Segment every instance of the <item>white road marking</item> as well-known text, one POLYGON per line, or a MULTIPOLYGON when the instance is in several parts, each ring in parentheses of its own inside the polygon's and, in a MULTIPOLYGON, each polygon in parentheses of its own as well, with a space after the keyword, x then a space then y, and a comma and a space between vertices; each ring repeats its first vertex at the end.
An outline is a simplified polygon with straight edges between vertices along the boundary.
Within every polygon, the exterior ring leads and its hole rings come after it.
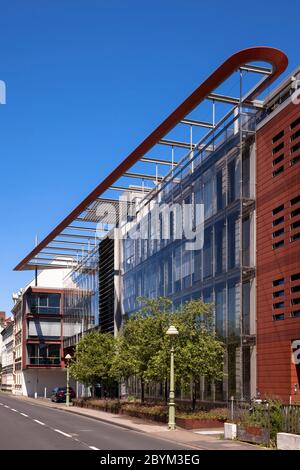
POLYGON ((95 450, 101 450, 96 447, 94 446, 89 446, 90 449, 95 450))
POLYGON ((0 406, 3 406, 3 403, 0 403, 0 406))
POLYGON ((20 413, 22 416, 27 417, 28 417, 28 415, 24 413, 20 413))
POLYGON ((71 435, 64 432, 58 429, 53 429, 54 431, 59 433, 67 437, 72 438, 72 436, 71 435))
POLYGON ((42 422, 36 419, 34 419, 35 422, 43 426, 45 426, 45 423, 42 422))
POLYGON ((8 409, 9 407, 10 406, 4 405, 4 407, 8 409))
POLYGON ((11 411, 18 412, 16 409, 11 408, 11 411))

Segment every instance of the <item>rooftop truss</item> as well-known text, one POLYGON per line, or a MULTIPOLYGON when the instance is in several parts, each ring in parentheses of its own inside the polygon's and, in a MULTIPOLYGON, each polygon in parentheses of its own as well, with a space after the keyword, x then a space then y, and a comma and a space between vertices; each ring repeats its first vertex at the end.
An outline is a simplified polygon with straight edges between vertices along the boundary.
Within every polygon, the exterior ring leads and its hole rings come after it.
POLYGON ((69 214, 14 268, 15 270, 46 269, 74 267, 94 249, 100 239, 106 236, 111 229, 120 222, 120 211, 129 210, 134 198, 143 198, 161 185, 169 171, 173 170, 187 153, 199 148, 204 137, 210 133, 217 133, 223 119, 216 122, 216 107, 224 116, 228 111, 228 106, 232 110, 242 104, 248 107, 261 108, 263 102, 256 99, 286 68, 288 63, 286 55, 278 49, 267 47, 255 47, 240 51, 230 57, 218 68, 141 143, 69 214), (259 74, 256 85, 247 92, 234 97, 220 92, 219 87, 237 72, 240 81, 246 74, 259 74), (129 194, 130 198, 119 203, 120 193, 129 194), (257 61, 267 63, 270 67, 257 65, 257 61), (207 106, 211 107, 211 117, 207 117, 207 106), (204 113, 200 105, 206 103, 204 113), (186 137, 182 139, 183 131, 186 131, 186 137), (133 179, 137 181, 136 185, 132 184, 133 179), (111 212, 108 208, 115 208, 111 212))

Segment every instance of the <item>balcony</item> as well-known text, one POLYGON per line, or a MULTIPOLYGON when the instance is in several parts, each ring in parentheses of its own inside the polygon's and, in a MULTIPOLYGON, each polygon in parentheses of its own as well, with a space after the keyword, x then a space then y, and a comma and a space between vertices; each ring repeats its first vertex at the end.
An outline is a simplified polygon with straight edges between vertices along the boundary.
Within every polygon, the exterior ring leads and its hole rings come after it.
POLYGON ((26 365, 37 366, 60 366, 60 357, 34 357, 32 356, 28 358, 28 364, 26 365))

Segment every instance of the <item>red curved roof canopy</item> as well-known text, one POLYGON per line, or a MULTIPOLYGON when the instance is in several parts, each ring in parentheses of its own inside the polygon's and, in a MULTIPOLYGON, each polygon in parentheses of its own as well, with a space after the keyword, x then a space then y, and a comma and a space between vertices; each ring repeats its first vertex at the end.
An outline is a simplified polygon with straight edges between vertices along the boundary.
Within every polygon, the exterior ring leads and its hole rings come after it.
POLYGON ((245 49, 238 52, 231 56, 221 65, 185 100, 140 144, 87 196, 70 214, 66 217, 34 248, 13 270, 21 270, 25 268, 26 264, 40 252, 44 248, 75 219, 78 217, 85 208, 105 191, 125 172, 142 157, 183 119, 211 93, 239 68, 245 65, 249 62, 256 62, 260 61, 272 64, 272 71, 263 82, 256 87, 254 92, 248 96, 248 100, 252 100, 283 73, 288 64, 288 58, 283 52, 276 48, 259 46, 245 49))

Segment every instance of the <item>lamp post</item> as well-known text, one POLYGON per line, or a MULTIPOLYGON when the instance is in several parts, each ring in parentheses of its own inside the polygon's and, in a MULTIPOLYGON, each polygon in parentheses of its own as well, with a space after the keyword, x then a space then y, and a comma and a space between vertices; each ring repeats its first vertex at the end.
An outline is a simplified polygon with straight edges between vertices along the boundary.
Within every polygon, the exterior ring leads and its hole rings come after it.
POLYGON ((66 364, 67 368, 67 382, 66 399, 66 406, 69 406, 70 404, 70 397, 69 380, 69 362, 71 358, 71 355, 69 354, 68 353, 65 357, 66 364))
POLYGON ((170 362, 170 379, 169 402, 169 415, 168 426, 169 430, 175 430, 175 395, 175 391, 174 368, 174 343, 173 341, 175 336, 178 335, 178 331, 174 325, 170 326, 166 333, 171 339, 171 348, 170 353, 171 351, 170 362))

